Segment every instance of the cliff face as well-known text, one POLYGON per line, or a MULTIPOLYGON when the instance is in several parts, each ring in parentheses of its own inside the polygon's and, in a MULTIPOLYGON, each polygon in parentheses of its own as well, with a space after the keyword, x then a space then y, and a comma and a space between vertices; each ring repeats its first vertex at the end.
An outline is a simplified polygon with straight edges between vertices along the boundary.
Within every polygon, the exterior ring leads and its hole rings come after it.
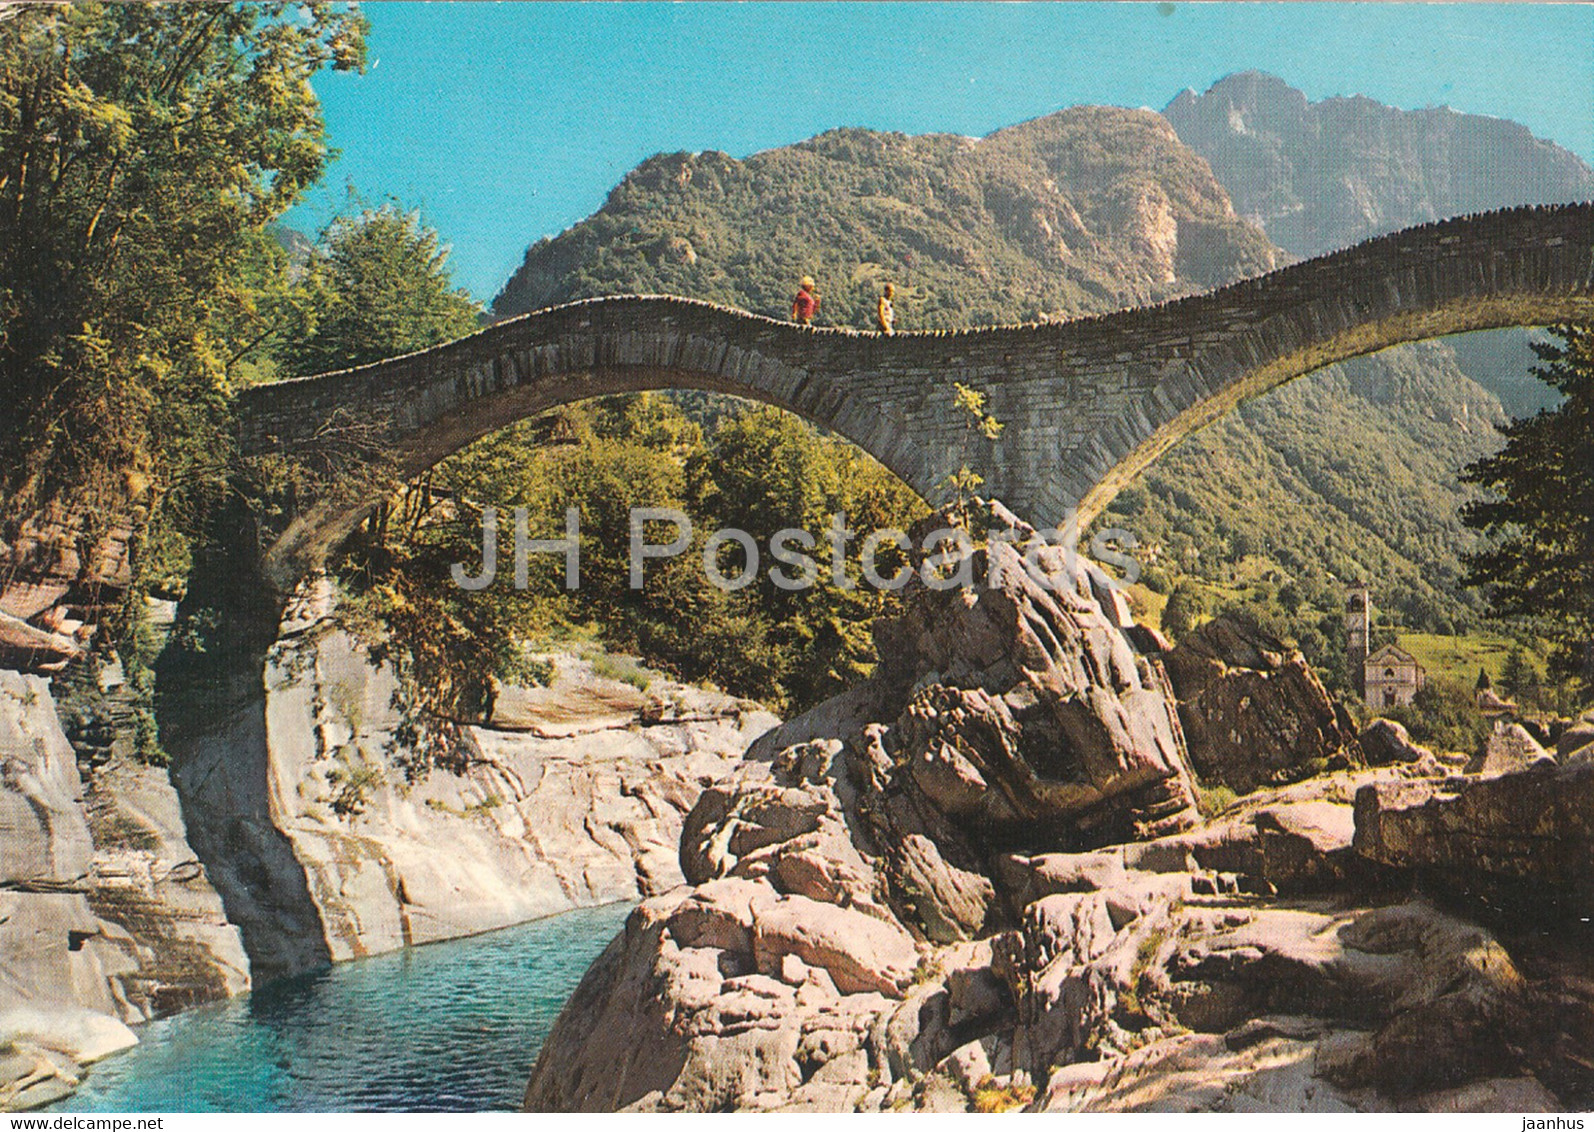
POLYGON ((1088 567, 1055 566, 1065 585, 1050 594, 1016 573, 992 590, 916 594, 892 636, 895 660, 879 678, 771 732, 730 780, 706 791, 688 819, 680 854, 689 885, 644 901, 579 986, 542 1048, 525 1096, 528 1110, 760 1111, 1157 1111, 1552 1110, 1594 1100, 1594 1069, 1581 1051, 1594 1028, 1594 971, 1576 918, 1593 911, 1584 816, 1554 796, 1583 797, 1591 748, 1498 775, 1456 775, 1417 747, 1378 769, 1351 767, 1256 791, 1204 820, 1187 805, 1193 779, 1155 666, 1126 645, 1130 632, 1088 567), (1478 898, 1487 878, 1520 896, 1506 920, 1478 898), (1537 857, 1514 828, 1568 847, 1537 857), (1481 835, 1456 837, 1469 819, 1481 835))
POLYGON ((128 1026, 202 1001, 236 994, 250 986, 249 965, 238 936, 188 839, 178 799, 163 770, 117 756, 82 771, 58 719, 48 680, 0 669, 0 989, 0 1108, 32 1108, 74 1089, 86 1063, 137 1041, 128 1026))
MULTIPOLYGON (((1406 112, 1362 97, 1327 99, 1314 103, 1273 75, 1249 72, 1225 77, 1201 95, 1185 90, 1163 112, 1183 142, 1207 160, 1240 214, 1260 225, 1289 255, 1303 257, 1347 247, 1369 237, 1437 219, 1517 205, 1561 203, 1594 199, 1594 171, 1574 154, 1509 120, 1436 108, 1406 112)), ((1467 336, 1450 342, 1464 373, 1502 400, 1513 415, 1525 415, 1551 403, 1550 391, 1530 377, 1526 331, 1505 331, 1467 336)))
POLYGON ((1515 205, 1578 202, 1594 196, 1594 172, 1576 156, 1513 121, 1437 108, 1406 112, 1363 97, 1330 98, 1314 103, 1280 79, 1257 71, 1224 77, 1201 95, 1185 90, 1162 112, 1183 142, 1205 158, 1232 199, 1237 212, 1264 227, 1270 239, 1296 257, 1306 257, 1348 246, 1372 236, 1439 219, 1515 205))
MULTIPOLYGON (((55 681, 99 680, 94 692, 73 691, 68 703, 77 750, 62 727, 50 678, 0 670, 0 1109, 35 1108, 75 1089, 86 1064, 138 1040, 129 1026, 281 976, 337 961, 501 927, 576 907, 651 896, 682 883, 677 847, 686 815, 706 785, 726 775, 748 744, 779 721, 753 703, 657 679, 647 690, 598 674, 593 660, 560 654, 550 688, 504 690, 491 726, 464 728, 457 765, 414 774, 417 734, 391 666, 331 620, 332 591, 322 582, 291 605, 263 667, 261 693, 176 743, 171 771, 134 758, 112 668, 74 666, 55 681)), ((38 594, 46 607, 62 600, 53 583, 38 594)))
POLYGON ((291 973, 326 963, 497 928, 580 906, 635 899, 670 888, 681 880, 675 849, 683 819, 705 784, 727 773, 747 744, 778 721, 749 702, 661 681, 645 692, 595 673, 591 664, 571 655, 555 656, 556 681, 549 689, 506 690, 493 726, 463 728, 460 765, 421 772, 413 763, 417 740, 393 669, 333 622, 331 590, 324 581, 307 587, 284 616, 282 634, 266 656, 262 696, 221 727, 185 745, 176 764, 177 780, 195 824, 195 837, 240 928, 259 977, 291 973))

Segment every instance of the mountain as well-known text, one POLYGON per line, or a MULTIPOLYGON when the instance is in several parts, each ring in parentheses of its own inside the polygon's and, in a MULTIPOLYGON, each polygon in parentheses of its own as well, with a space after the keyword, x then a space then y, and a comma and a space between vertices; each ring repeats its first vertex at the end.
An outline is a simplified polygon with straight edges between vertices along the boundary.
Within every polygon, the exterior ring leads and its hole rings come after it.
POLYGON ((1314 256, 1417 223, 1514 205, 1560 203, 1594 199, 1594 172, 1573 154, 1512 121, 1440 108, 1402 111, 1363 97, 1333 97, 1314 103, 1279 78, 1255 71, 1227 76, 1200 96, 1186 89, 1162 112, 1184 143, 1206 158, 1240 214, 1264 227, 1272 241, 1296 257, 1314 256))
MULTIPOLYGON (((1418 223, 1509 206, 1594 200, 1594 171, 1577 156, 1512 121, 1440 108, 1402 111, 1363 97, 1330 98, 1314 103, 1279 78, 1255 71, 1223 78, 1202 95, 1184 90, 1163 112, 1182 140, 1207 160, 1240 214, 1262 226, 1272 241, 1293 257, 1313 256, 1418 223)), ((1511 415, 1524 415, 1550 404, 1551 391, 1527 374, 1532 360, 1525 331, 1502 331, 1451 340, 1463 370, 1499 396, 1511 415)))
POLYGON ((1083 106, 975 138, 950 135, 907 136, 847 128, 739 160, 717 152, 661 155, 643 162, 613 190, 601 210, 560 235, 535 244, 493 305, 495 314, 505 316, 580 297, 640 290, 684 294, 784 318, 801 275, 815 276, 821 298, 819 322, 871 326, 881 281, 896 283, 899 328, 938 328, 1105 311, 1200 290, 1272 268, 1275 252, 1257 228, 1240 220, 1204 161, 1179 142, 1166 120, 1150 112, 1083 106))
MULTIPOLYGON (((1266 270, 1276 263, 1452 212, 1583 195, 1592 175, 1577 159, 1511 123, 1442 111, 1405 112, 1357 98, 1314 104, 1276 78, 1234 75, 1203 95, 1182 94, 1163 117, 1146 111, 1080 106, 976 138, 842 130, 738 160, 717 152, 655 156, 627 175, 596 214, 532 248, 493 306, 500 317, 586 296, 641 291, 692 295, 783 318, 799 276, 815 275, 823 301, 819 321, 869 327, 880 283, 896 283, 899 328, 916 329, 1064 317, 1164 299, 1266 270)), ((1307 654, 1330 669, 1339 652, 1338 607, 1344 582, 1365 576, 1379 606, 1407 626, 1442 632, 1471 626, 1481 606, 1477 593, 1458 589, 1459 555, 1472 541, 1456 514, 1468 495, 1455 481, 1458 468, 1497 447, 1502 393, 1535 389, 1523 359, 1478 334, 1463 340, 1397 349, 1318 373, 1256 400, 1168 452, 1103 518, 1138 533, 1166 583, 1191 575, 1220 597, 1285 602, 1307 654)))
MULTIPOLYGON (((1551 404, 1552 391, 1531 377, 1527 331, 1499 331, 1395 349, 1319 372, 1252 402, 1169 452, 1103 519, 1132 529, 1165 557, 1161 568, 1172 577, 1193 573, 1226 594, 1238 590, 1252 600, 1283 585, 1239 585, 1259 576, 1287 582, 1294 631, 1313 658, 1331 670, 1336 667, 1339 633, 1333 596, 1344 580, 1366 578, 1377 602, 1406 626, 1431 631, 1466 630, 1479 608, 1478 594, 1459 588, 1459 553, 1474 543, 1457 514, 1471 493, 1456 483, 1456 470, 1499 446, 1494 424, 1551 404)), ((1402 111, 1362 97, 1312 101, 1274 76, 1252 72, 1225 77, 1201 95, 1185 90, 1163 111, 1182 141, 1206 159, 1240 214, 1261 226, 1286 259, 1322 254, 1401 227, 1485 209, 1594 198, 1594 172, 1574 155, 1513 122, 1441 109, 1402 111)))
MULTIPOLYGON (((1316 611, 1296 620, 1298 632, 1316 614, 1318 655, 1331 663, 1338 634, 1329 600, 1332 584, 1359 575, 1373 583, 1376 598, 1410 628, 1466 628, 1478 595, 1458 589, 1458 553, 1472 544, 1456 513, 1469 494, 1455 482, 1456 469, 1499 446, 1493 424, 1552 404, 1553 392, 1531 376, 1527 330, 1469 335, 1386 352, 1319 372, 1254 401, 1171 451, 1109 515, 1156 543, 1171 542, 1171 573, 1190 568, 1189 557, 1203 549, 1235 557, 1236 547, 1277 565, 1316 611)), ((1435 218, 1508 206, 1594 199, 1594 172, 1576 156, 1510 121, 1440 109, 1402 111, 1361 97, 1312 101, 1274 76, 1253 72, 1228 76, 1200 95, 1184 91, 1163 112, 1184 142, 1206 158, 1240 214, 1261 225, 1286 258, 1314 255, 1435 218)))

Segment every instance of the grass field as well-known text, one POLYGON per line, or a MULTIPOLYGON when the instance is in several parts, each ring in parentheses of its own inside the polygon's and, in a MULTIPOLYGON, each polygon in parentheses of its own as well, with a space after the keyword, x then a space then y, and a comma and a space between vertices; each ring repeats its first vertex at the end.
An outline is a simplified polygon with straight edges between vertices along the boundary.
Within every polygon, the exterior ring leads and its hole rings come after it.
MULTIPOLYGON (((1402 632, 1399 638, 1399 646, 1415 657, 1427 671, 1429 678, 1443 678, 1472 685, 1480 668, 1485 669, 1493 680, 1499 680, 1504 662, 1514 643, 1510 638, 1481 634, 1455 636, 1402 632)), ((1545 657, 1536 650, 1526 650, 1528 662, 1542 675, 1545 657)))

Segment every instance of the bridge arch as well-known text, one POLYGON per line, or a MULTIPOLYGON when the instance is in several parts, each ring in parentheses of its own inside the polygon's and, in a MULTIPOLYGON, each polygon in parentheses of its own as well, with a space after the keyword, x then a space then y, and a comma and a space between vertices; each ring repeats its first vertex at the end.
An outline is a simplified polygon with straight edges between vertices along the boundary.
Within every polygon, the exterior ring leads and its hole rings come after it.
POLYGON ((266 576, 285 589, 351 532, 381 496, 378 485, 415 474, 479 437, 531 414, 603 394, 667 388, 700 388, 778 405, 847 437, 934 503, 947 476, 966 460, 995 494, 1036 525, 1055 525, 1075 508, 1084 521, 1099 513, 1118 491, 1173 444, 1253 396, 1327 365, 1403 343, 1482 329, 1594 320, 1594 203, 1497 211, 1408 229, 1191 298, 1060 323, 886 336, 841 328, 805 328, 707 303, 659 295, 587 300, 522 316, 434 349, 343 372, 252 388, 239 397, 240 449, 245 456, 279 452, 315 459, 341 449, 372 475, 351 475, 297 515, 266 557, 266 576), (984 390, 1005 429, 995 441, 970 436, 951 399, 954 380, 984 390))

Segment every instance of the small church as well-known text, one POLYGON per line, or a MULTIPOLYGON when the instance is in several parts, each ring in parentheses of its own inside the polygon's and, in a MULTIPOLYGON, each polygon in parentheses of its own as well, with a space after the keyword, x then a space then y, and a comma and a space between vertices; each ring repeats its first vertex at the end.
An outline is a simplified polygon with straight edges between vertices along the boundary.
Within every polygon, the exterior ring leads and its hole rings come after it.
POLYGON ((1348 673, 1366 703, 1374 709, 1409 706, 1425 682, 1425 669, 1415 658, 1394 644, 1386 644, 1375 652, 1369 653, 1371 614, 1368 586, 1360 584, 1348 590, 1345 607, 1345 620, 1348 673))
POLYGON ((1425 682, 1425 669, 1415 658, 1394 644, 1387 644, 1365 659, 1363 670, 1365 701, 1374 708, 1409 706, 1425 682))

